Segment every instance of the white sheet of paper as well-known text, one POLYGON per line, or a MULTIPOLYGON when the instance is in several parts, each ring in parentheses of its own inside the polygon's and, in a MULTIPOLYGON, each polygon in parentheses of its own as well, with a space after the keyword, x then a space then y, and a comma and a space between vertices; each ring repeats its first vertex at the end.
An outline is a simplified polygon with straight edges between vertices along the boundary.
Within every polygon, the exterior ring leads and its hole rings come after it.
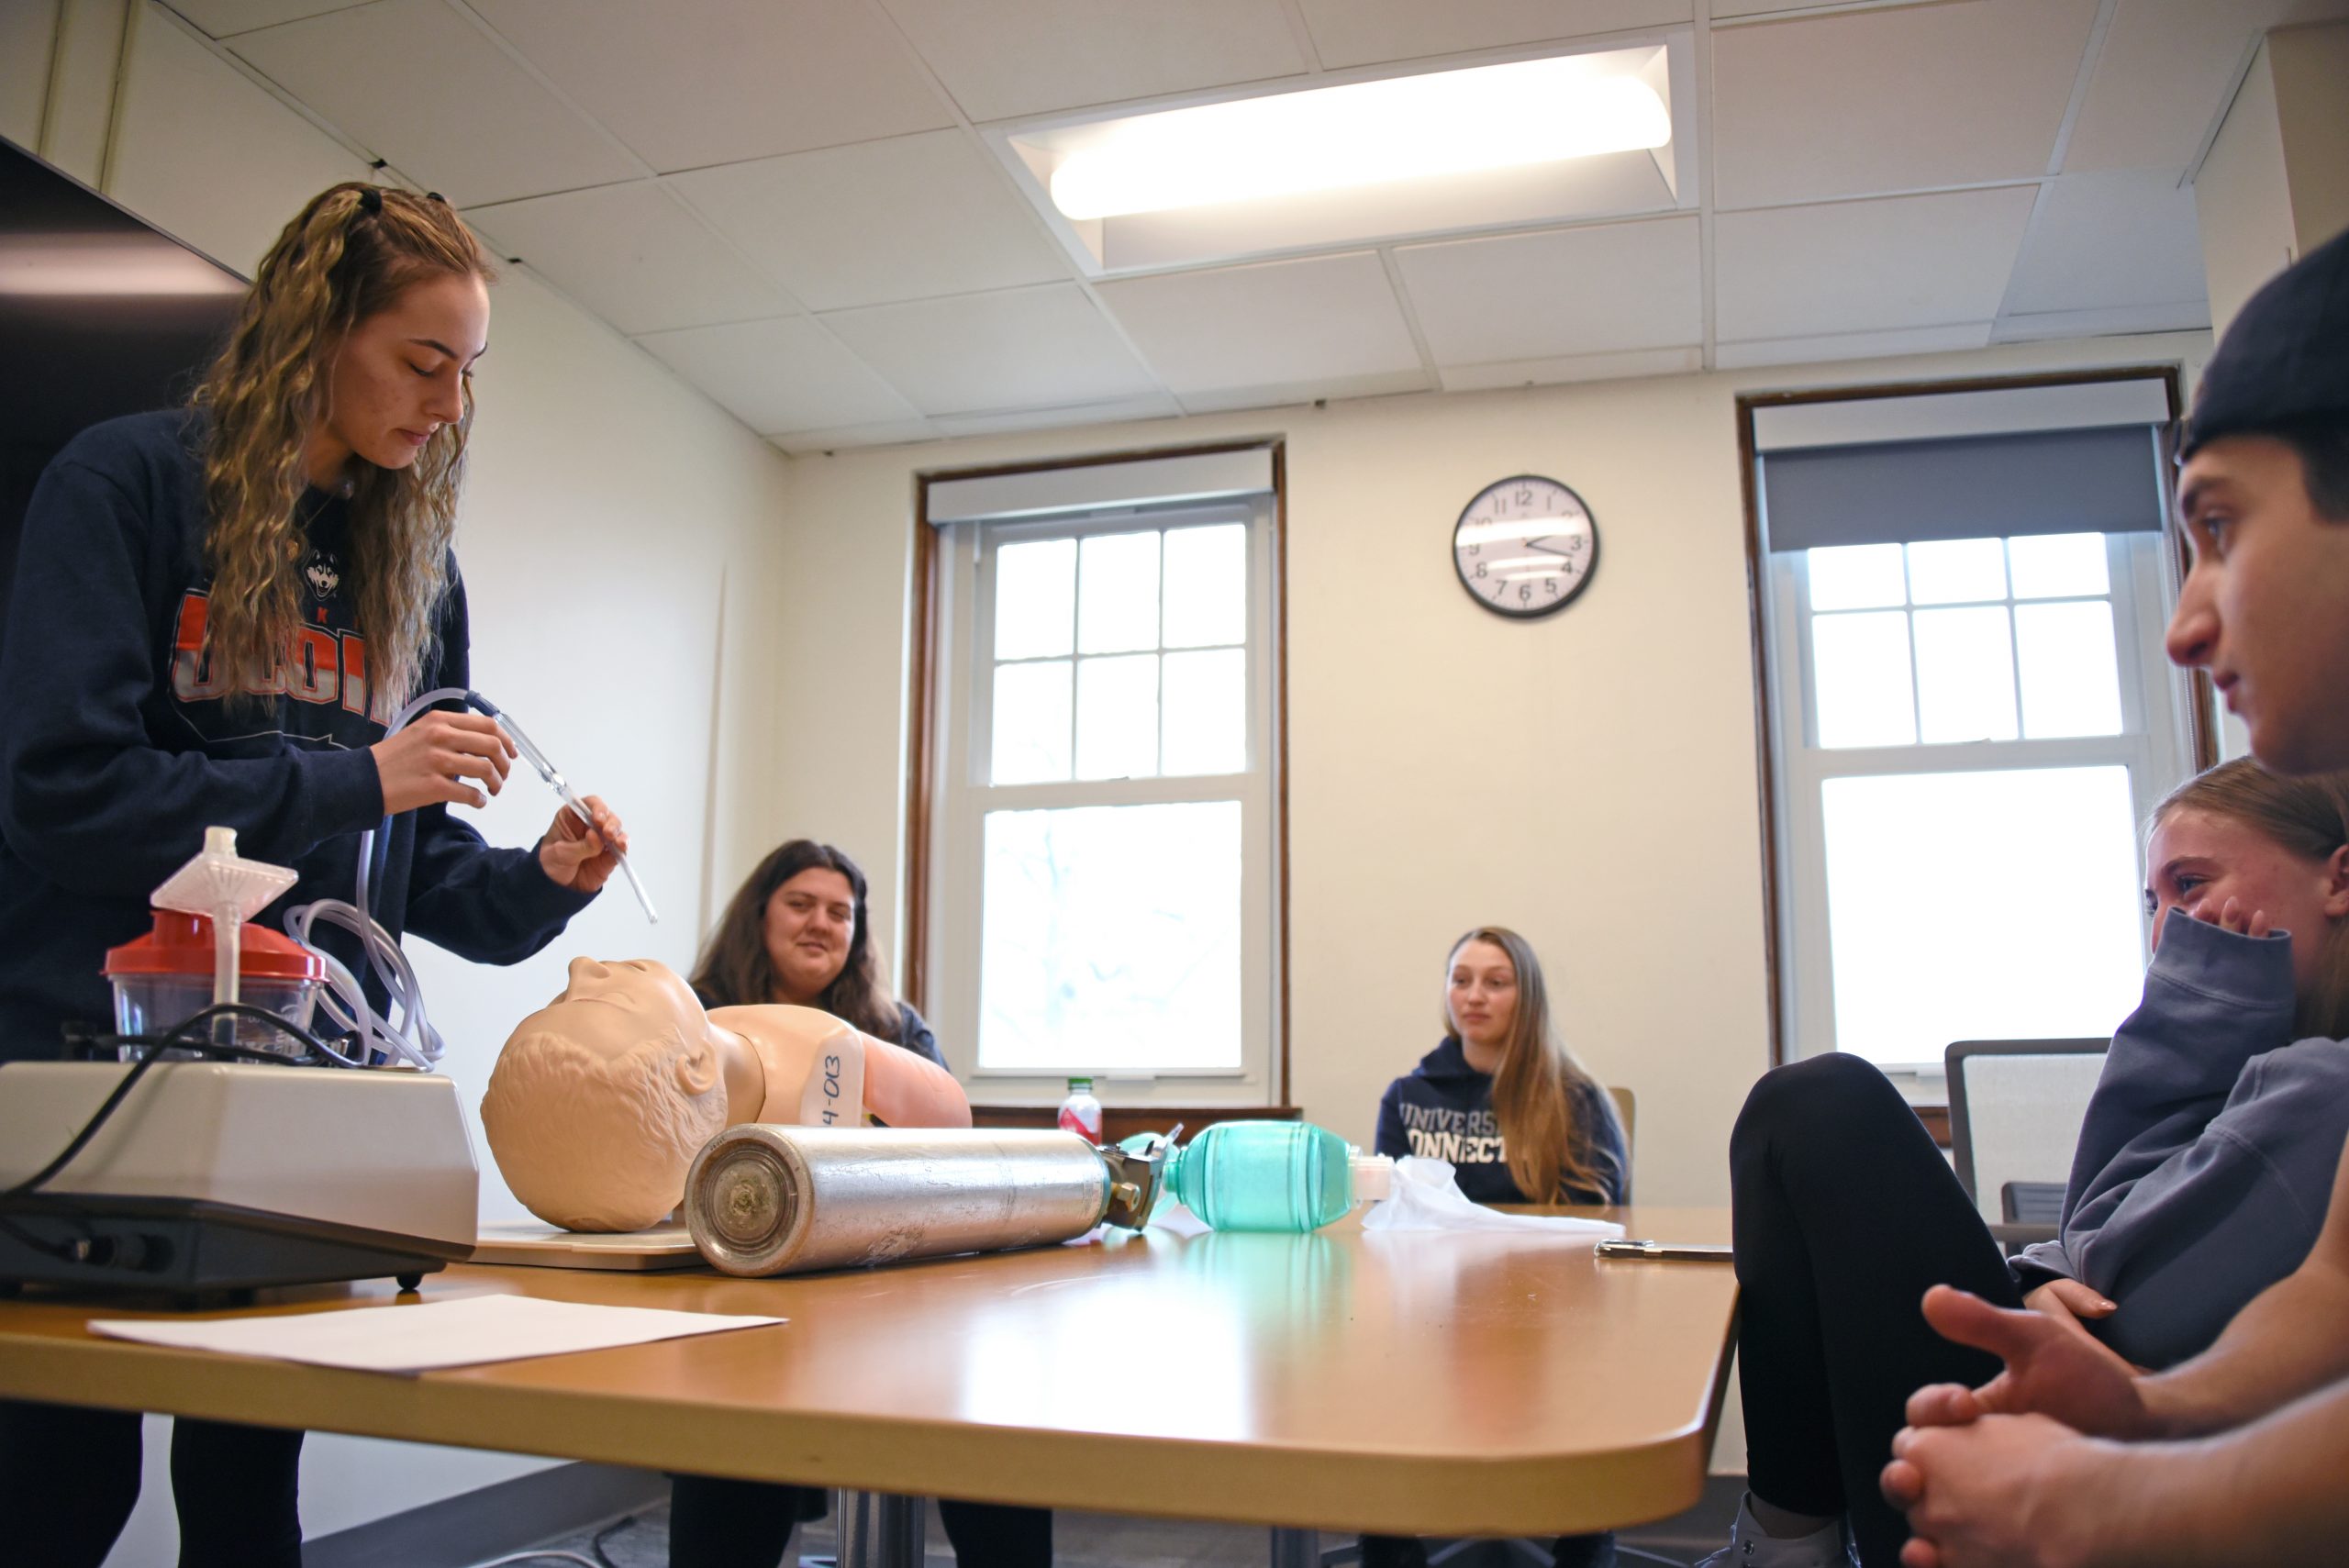
POLYGON ((174 1348, 205 1350, 354 1370, 403 1373, 553 1355, 784 1323, 786 1318, 592 1305, 494 1294, 443 1301, 296 1315, 192 1319, 106 1319, 89 1322, 91 1331, 113 1338, 174 1348))

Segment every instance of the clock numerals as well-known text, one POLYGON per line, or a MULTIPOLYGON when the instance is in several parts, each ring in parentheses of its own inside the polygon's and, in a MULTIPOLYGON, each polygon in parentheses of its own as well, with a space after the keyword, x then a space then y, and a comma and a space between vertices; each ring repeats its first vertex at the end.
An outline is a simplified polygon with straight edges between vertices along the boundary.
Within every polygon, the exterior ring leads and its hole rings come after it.
POLYGON ((1560 611, 1577 598, 1595 567, 1598 547, 1595 521, 1584 501, 1564 484, 1538 475, 1521 475, 1499 481, 1479 493, 1459 517, 1453 537, 1455 569, 1465 589, 1488 610, 1513 619, 1531 619, 1560 611))

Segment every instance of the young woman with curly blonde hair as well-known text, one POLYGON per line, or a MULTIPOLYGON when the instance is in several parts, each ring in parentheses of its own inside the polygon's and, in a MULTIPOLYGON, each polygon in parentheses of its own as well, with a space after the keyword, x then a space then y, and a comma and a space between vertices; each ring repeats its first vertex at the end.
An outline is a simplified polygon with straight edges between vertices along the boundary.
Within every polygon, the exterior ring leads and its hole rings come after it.
MULTIPOLYGON (((351 182, 321 193, 292 220, 262 261, 229 338, 188 408, 113 419, 82 433, 50 463, 30 499, 0 652, 0 1058, 59 1053, 61 1025, 108 1020, 103 955, 147 929, 147 895, 196 850, 208 825, 234 827, 247 856, 295 868, 299 882, 272 910, 352 894, 361 833, 379 828, 371 900, 377 920, 480 962, 515 962, 545 946, 604 884, 627 839, 599 802, 593 830, 561 814, 534 850, 493 850, 447 806, 483 806, 506 780, 515 751, 491 718, 468 712, 429 712, 388 737, 388 721, 417 692, 468 684, 467 610, 451 547, 473 409, 469 373, 486 345, 491 271, 473 235, 440 198, 351 182)), ((136 1499, 139 1471, 138 1415, 0 1403, 0 1525, 23 1560, 67 1567, 103 1562, 136 1499)), ((184 1565, 299 1563, 295 1481, 301 1434, 182 1420, 173 1446, 184 1565)))

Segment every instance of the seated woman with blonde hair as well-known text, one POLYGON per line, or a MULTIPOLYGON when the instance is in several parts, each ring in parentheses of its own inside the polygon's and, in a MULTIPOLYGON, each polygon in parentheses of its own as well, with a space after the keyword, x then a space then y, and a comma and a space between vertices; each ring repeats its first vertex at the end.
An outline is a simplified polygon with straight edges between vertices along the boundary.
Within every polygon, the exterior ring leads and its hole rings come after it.
MULTIPOLYGON (((1553 1029, 1543 973, 1526 939, 1504 928, 1481 926, 1453 943, 1445 973, 1444 1036, 1410 1073, 1393 1082, 1381 1101, 1375 1140, 1378 1154, 1443 1159, 1453 1165, 1462 1194, 1477 1202, 1609 1205, 1629 1202, 1631 1183, 1625 1141, 1610 1098, 1574 1058, 1553 1029)), ((1617 1560, 1612 1534, 1560 1538, 1553 1547, 1556 1568, 1607 1568, 1617 1560)), ((1363 1568, 1425 1568, 1428 1552, 1417 1540, 1368 1536, 1362 1540, 1363 1568)))

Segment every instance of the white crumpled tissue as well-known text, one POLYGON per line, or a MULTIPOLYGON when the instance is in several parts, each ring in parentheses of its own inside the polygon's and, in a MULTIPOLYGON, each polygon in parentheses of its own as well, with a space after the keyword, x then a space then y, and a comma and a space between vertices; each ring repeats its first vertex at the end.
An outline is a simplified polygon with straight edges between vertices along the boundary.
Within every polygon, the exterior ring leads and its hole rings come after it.
POLYGON ((1626 1234, 1621 1224, 1579 1218, 1505 1213, 1473 1203, 1459 1190, 1453 1164, 1439 1159, 1406 1155, 1394 1163, 1389 1195, 1372 1207, 1362 1221, 1365 1231, 1463 1231, 1543 1233, 1560 1244, 1588 1244, 1626 1234))

